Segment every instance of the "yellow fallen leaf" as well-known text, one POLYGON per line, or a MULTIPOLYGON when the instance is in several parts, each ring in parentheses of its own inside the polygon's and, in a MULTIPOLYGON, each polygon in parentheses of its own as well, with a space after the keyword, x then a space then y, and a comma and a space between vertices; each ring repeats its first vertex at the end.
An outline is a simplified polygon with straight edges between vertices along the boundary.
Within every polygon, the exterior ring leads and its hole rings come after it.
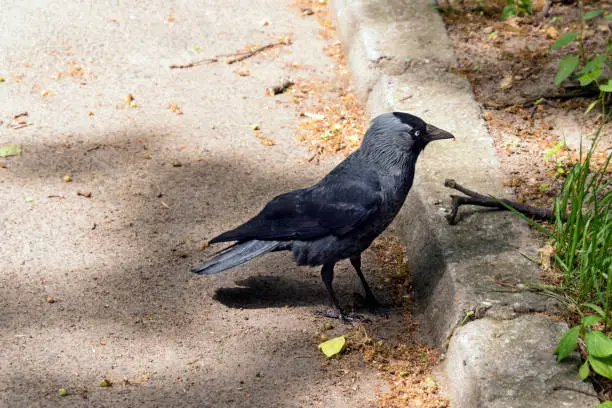
POLYGON ((304 116, 312 119, 316 121, 319 121, 325 119, 325 116, 320 114, 317 114, 309 112, 304 112, 303 115, 304 116))
POLYGON ((130 93, 125 97, 125 101, 128 106, 132 108, 133 108, 137 107, 137 105, 134 97, 132 93, 130 93))
POLYGON ((505 75, 501 81, 500 82, 499 87, 502 89, 508 89, 512 87, 513 79, 512 75, 505 75))
POLYGON ((422 381, 421 386, 422 384, 422 389, 429 393, 435 392, 438 390, 438 386, 432 376, 428 376, 422 381))
POLYGON ((3 157, 16 156, 21 154, 21 145, 19 144, 9 144, 1 146, 0 147, 0 157, 3 157))
POLYGON ((348 137, 348 141, 351 146, 357 146, 359 143, 360 138, 357 135, 353 135, 348 137))
POLYGON ((555 27, 551 26, 546 29, 546 31, 547 37, 551 39, 557 39, 559 36, 558 30, 555 27))
POLYGON ((272 146, 276 144, 274 140, 270 138, 264 136, 262 132, 258 131, 257 131, 255 136, 260 142, 262 144, 265 146, 272 146))
POLYGON ((346 345, 346 340, 345 336, 341 336, 334 338, 324 342, 318 345, 318 348, 324 353, 326 357, 330 358, 342 352, 346 345))

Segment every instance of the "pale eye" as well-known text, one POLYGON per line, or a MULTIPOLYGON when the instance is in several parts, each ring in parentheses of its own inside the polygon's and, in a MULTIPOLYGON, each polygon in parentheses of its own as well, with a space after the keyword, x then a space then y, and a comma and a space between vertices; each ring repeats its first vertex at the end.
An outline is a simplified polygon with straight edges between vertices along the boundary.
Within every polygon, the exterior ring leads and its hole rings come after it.
POLYGON ((421 133, 418 129, 417 131, 415 131, 414 135, 417 137, 419 137, 421 133))

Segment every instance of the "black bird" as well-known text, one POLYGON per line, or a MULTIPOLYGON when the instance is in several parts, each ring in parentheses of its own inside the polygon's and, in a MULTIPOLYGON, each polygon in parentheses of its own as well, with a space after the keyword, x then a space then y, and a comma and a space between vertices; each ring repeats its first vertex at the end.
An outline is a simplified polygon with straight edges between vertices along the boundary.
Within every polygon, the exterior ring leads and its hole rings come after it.
POLYGON ((368 248, 375 238, 385 230, 399 212, 413 183, 417 158, 428 143, 434 140, 455 138, 452 134, 426 123, 416 116, 401 112, 384 113, 373 119, 360 147, 342 162, 318 183, 309 188, 294 190, 276 197, 267 204, 260 213, 245 223, 212 239, 209 243, 236 241, 234 245, 191 271, 200 274, 215 274, 244 263, 267 252, 283 250, 291 251, 298 265, 322 265, 321 276, 335 310, 318 313, 326 316, 340 318, 346 321, 354 320, 358 315, 347 314, 342 311, 332 286, 335 262, 348 258, 357 272, 366 293, 365 301, 372 307, 379 306, 361 270, 361 253, 368 248))

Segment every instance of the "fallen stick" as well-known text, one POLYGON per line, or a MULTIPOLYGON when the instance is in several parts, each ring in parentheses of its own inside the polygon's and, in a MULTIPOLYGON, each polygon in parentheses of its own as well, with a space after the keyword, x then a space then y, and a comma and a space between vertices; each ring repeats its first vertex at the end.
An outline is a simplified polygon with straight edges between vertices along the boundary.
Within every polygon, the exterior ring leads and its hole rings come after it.
POLYGON ((478 193, 478 192, 468 189, 460 185, 454 179, 446 179, 444 184, 445 186, 456 190, 468 196, 451 195, 452 200, 451 205, 451 212, 446 217, 451 225, 457 224, 457 216, 460 205, 474 205, 483 207, 494 208, 501 210, 509 210, 509 207, 514 209, 528 217, 535 220, 550 221, 553 217, 553 210, 549 208, 536 207, 505 199, 498 199, 478 193))
POLYGON ((268 49, 281 45, 291 45, 291 40, 285 40, 277 42, 268 44, 249 51, 245 53, 245 51, 235 54, 239 56, 231 60, 226 61, 227 64, 233 64, 242 61, 268 49))
POLYGON ((266 88, 265 95, 268 96, 272 96, 284 93, 286 91, 292 86, 294 85, 294 82, 290 80, 284 80, 282 84, 277 86, 266 88))
POLYGON ((249 58, 268 49, 283 45, 292 45, 292 40, 284 40, 261 46, 251 50, 244 50, 229 54, 222 54, 185 64, 173 64, 168 67, 172 69, 182 69, 195 67, 201 64, 218 62, 220 58, 227 57, 235 57, 235 58, 226 60, 226 64, 233 64, 249 58))
POLYGON ((169 68, 174 69, 181 69, 190 68, 206 63, 210 63, 217 62, 219 58, 215 57, 210 57, 201 60, 185 64, 173 64, 169 66, 169 68))

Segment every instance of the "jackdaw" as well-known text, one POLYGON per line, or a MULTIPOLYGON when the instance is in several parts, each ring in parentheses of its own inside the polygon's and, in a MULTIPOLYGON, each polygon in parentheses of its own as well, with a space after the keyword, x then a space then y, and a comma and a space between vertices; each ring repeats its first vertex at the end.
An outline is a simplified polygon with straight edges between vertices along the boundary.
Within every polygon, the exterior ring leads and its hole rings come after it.
POLYGON ((235 243, 192 271, 199 274, 211 275, 230 269, 268 252, 284 250, 291 251, 297 264, 313 266, 322 265, 321 276, 335 310, 316 313, 350 322, 361 316, 342 311, 332 286, 335 262, 349 258, 365 290, 365 301, 372 309, 380 306, 373 294, 361 270, 361 253, 369 247, 375 238, 385 230, 399 212, 413 183, 417 158, 428 143, 434 140, 455 138, 452 134, 426 123, 416 116, 401 112, 383 113, 372 120, 359 149, 350 155, 318 183, 311 187, 292 191, 273 198, 260 213, 245 223, 210 240, 210 244, 235 241, 235 243))

